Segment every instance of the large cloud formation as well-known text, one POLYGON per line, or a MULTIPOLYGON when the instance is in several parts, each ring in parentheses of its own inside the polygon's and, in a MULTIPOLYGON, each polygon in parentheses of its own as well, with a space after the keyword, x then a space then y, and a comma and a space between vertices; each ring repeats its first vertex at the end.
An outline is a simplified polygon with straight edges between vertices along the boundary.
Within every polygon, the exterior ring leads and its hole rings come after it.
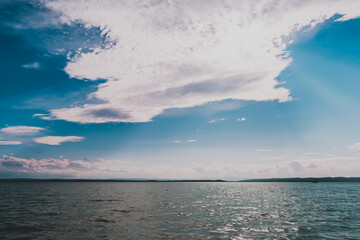
POLYGON ((92 51, 81 51, 69 61, 65 70, 71 77, 89 80, 106 79, 105 83, 99 84, 98 90, 90 95, 91 103, 51 111, 50 116, 41 116, 46 119, 63 119, 69 121, 84 123, 127 122, 147 122, 167 109, 191 107, 214 101, 229 99, 261 101, 287 101, 291 99, 289 90, 280 86, 276 78, 291 62, 285 47, 293 40, 296 33, 306 28, 310 29, 338 14, 342 15, 341 21, 358 17, 360 13, 360 1, 344 0, 274 0, 220 1, 204 0, 158 1, 110 0, 106 1, 78 0, 45 1, 46 6, 62 15, 63 24, 83 23, 88 28, 99 27, 110 44, 102 48, 97 48, 92 51))

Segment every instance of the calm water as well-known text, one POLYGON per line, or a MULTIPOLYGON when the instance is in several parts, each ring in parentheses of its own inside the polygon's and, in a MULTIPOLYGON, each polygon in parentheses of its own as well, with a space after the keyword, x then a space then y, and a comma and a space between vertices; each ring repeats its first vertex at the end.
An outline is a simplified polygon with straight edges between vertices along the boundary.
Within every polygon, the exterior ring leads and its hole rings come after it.
POLYGON ((0 239, 147 239, 360 239, 360 183, 354 183, 177 183, 54 183, 31 183, 0 183, 0 239))

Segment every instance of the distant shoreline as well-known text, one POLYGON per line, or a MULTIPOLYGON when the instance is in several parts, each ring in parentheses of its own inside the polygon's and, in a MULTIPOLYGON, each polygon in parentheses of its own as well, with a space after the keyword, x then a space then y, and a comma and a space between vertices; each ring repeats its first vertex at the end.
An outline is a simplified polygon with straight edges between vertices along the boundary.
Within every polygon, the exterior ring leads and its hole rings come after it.
POLYGON ((260 179, 255 179, 241 180, 237 182, 315 182, 313 183, 320 182, 360 182, 360 177, 323 177, 319 178, 280 178, 260 179))
POLYGON ((185 182, 183 183, 190 182, 310 182, 314 183, 323 182, 360 182, 360 177, 323 177, 321 178, 280 178, 258 179, 250 179, 234 181, 230 181, 218 179, 214 180, 207 179, 201 180, 189 180, 185 179, 181 180, 176 180, 168 179, 170 180, 156 179, 48 179, 26 178, 0 178, 0 182, 185 182))

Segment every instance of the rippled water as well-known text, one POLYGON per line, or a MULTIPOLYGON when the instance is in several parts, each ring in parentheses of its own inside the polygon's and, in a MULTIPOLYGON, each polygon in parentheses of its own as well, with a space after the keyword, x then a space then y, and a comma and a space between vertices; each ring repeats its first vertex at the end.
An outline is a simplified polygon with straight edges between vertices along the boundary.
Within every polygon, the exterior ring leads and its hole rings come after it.
POLYGON ((360 239, 360 183, 355 183, 177 183, 150 183, 82 182, 44 182, 36 183, 26 182, 24 183, 0 183, 0 239, 360 239))

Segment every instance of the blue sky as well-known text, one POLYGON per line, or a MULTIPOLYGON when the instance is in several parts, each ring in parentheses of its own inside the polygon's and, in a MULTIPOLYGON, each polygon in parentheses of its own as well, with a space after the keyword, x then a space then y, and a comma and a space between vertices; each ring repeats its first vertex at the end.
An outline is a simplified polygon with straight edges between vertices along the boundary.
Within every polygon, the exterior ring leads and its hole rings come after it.
POLYGON ((0 95, 0 177, 130 178, 197 179, 217 178, 230 179, 285 177, 356 176, 360 167, 360 119, 359 102, 360 50, 358 46, 360 39, 360 6, 348 1, 280 1, 276 3, 265 1, 239 3, 230 1, 231 9, 218 2, 213 2, 201 9, 201 1, 160 3, 144 2, 138 5, 125 1, 60 1, 3 1, 0 5, 0 62, 1 85, 0 95))

